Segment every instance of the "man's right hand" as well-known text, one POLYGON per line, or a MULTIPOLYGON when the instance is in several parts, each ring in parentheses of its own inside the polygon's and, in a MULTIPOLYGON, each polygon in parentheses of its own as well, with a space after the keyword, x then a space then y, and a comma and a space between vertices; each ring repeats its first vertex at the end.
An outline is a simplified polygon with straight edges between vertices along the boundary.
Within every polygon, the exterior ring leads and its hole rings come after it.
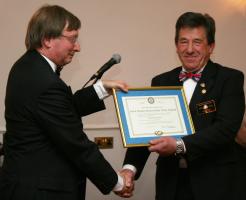
POLYGON ((122 190, 114 193, 121 197, 128 198, 132 196, 133 195, 134 185, 134 179, 135 173, 132 171, 128 169, 122 169, 120 172, 120 174, 122 177, 124 181, 124 186, 122 190))

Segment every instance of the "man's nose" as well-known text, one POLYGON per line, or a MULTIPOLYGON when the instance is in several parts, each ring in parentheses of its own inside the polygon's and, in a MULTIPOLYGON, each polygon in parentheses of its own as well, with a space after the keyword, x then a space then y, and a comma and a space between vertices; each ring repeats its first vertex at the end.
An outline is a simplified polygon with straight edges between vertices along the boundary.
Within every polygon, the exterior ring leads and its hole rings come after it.
POLYGON ((192 53, 193 51, 193 43, 191 42, 189 42, 187 48, 187 52, 192 53))
POLYGON ((80 48, 81 50, 79 42, 77 40, 74 46, 74 50, 77 52, 80 52, 80 48))

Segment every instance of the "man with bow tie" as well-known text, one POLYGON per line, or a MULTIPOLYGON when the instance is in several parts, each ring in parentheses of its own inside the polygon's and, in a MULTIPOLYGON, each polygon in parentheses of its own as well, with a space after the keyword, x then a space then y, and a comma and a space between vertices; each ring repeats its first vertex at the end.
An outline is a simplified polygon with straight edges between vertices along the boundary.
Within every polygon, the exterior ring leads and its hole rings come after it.
POLYGON ((100 81, 93 85, 79 90, 73 94, 70 88, 59 76, 61 68, 71 62, 75 54, 80 51, 80 45, 78 39, 81 23, 78 18, 61 6, 53 5, 45 5, 36 11, 29 23, 26 35, 26 43, 27 51, 13 66, 10 72, 7 85, 5 104, 6 132, 4 136, 4 161, 0 177, 0 200, 32 200, 36 199, 57 200, 85 200, 86 177, 90 179, 103 194, 107 194, 112 191, 130 197, 132 186, 127 184, 123 176, 116 172, 103 156, 94 142, 90 141, 84 132, 81 117, 105 109, 103 99, 109 95, 113 87, 127 92, 127 84, 121 81, 100 81))
POLYGON ((181 15, 176 23, 176 33, 175 38, 176 50, 182 66, 165 73, 158 75, 152 79, 152 86, 183 86, 195 128, 195 133, 178 139, 171 137, 163 137, 150 141, 150 147, 143 147, 129 148, 126 153, 122 172, 128 175, 128 180, 138 179, 151 151, 160 154, 157 161, 156 182, 156 200, 242 200, 246 198, 245 190, 246 182, 245 174, 238 155, 241 147, 235 141, 235 137, 240 126, 243 116, 245 108, 245 102, 243 86, 244 84, 244 77, 243 73, 237 70, 223 66, 212 61, 210 58, 215 46, 215 23, 212 17, 206 14, 188 12, 181 15))

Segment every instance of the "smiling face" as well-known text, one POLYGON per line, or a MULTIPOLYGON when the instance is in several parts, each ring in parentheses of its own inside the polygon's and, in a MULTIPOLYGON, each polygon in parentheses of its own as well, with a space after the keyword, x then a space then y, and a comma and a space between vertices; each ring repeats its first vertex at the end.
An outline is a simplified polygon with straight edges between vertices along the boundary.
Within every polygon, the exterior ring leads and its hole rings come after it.
POLYGON ((182 65, 187 71, 192 72, 200 70, 201 68, 205 66, 209 59, 211 54, 212 54, 215 44, 214 43, 210 44, 208 44, 205 28, 201 26, 199 27, 191 28, 187 27, 183 28, 180 29, 178 39, 176 43, 176 51, 182 64, 182 65))

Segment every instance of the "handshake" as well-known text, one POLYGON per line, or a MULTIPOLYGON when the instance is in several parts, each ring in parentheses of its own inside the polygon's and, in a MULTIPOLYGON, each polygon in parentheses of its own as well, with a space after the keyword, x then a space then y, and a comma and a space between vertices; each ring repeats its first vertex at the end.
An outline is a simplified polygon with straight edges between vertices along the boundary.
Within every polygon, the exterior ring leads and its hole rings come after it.
POLYGON ((133 195, 134 185, 134 178, 135 174, 132 170, 128 169, 122 169, 119 173, 119 175, 123 178, 124 184, 122 190, 118 191, 114 191, 115 194, 121 197, 128 198, 132 196, 133 195))

